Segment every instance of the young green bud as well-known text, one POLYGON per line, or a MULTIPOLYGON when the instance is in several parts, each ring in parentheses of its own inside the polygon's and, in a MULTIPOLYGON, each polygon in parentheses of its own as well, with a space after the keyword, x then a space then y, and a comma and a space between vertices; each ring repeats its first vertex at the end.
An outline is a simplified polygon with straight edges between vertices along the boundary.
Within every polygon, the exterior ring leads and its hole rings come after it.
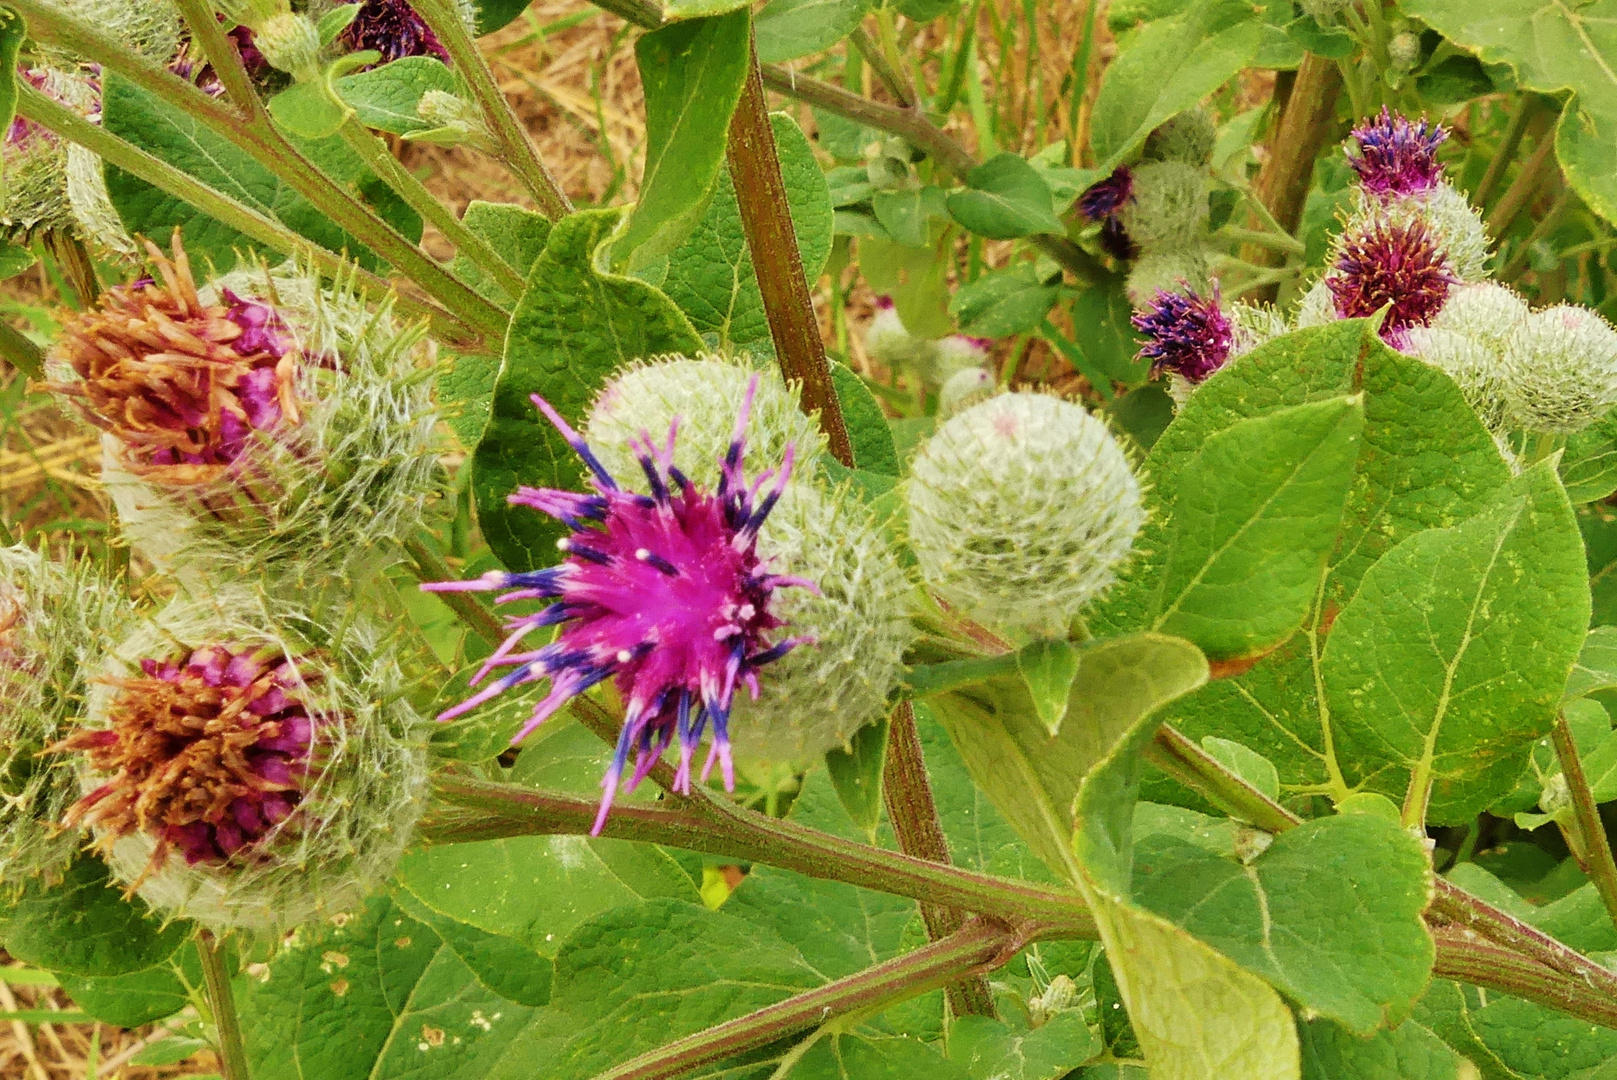
POLYGON ((1103 422, 1078 405, 1035 392, 998 395, 948 420, 923 447, 913 466, 908 489, 910 537, 926 583, 942 600, 968 617, 996 626, 1039 633, 1063 633, 1073 617, 1114 580, 1116 568, 1128 555, 1144 517, 1140 488, 1128 459, 1103 422))
POLYGON ((1393 35, 1386 46, 1390 65, 1395 71, 1410 72, 1419 64, 1421 56, 1420 37, 1416 34, 1405 30, 1393 35))
POLYGON ((1178 114, 1154 130, 1147 138, 1143 155, 1150 160, 1179 162, 1200 168, 1206 166, 1211 158, 1217 138, 1217 131, 1212 119, 1205 109, 1197 107, 1178 114))
POLYGON ((1125 291, 1132 305, 1137 309, 1146 308, 1159 292, 1187 291, 1205 295, 1211 290, 1211 280, 1205 251, 1199 247, 1185 250, 1162 250, 1145 252, 1133 263, 1125 283, 1125 291))
POLYGON ((826 441, 814 419, 801 413, 798 386, 787 386, 774 367, 757 372, 742 364, 710 356, 693 359, 674 356, 637 364, 618 374, 600 391, 585 420, 584 434, 606 471, 632 487, 645 484, 636 444, 644 432, 656 439, 664 438, 677 417, 679 424, 673 462, 693 483, 705 488, 715 487, 736 418, 754 375, 760 376, 752 404, 743 464, 752 475, 779 464, 788 445, 794 445, 799 472, 808 476, 826 441))
POLYGON ((322 48, 317 27, 314 20, 303 14, 287 12, 275 15, 253 26, 253 42, 269 64, 276 69, 289 74, 299 81, 311 81, 319 77, 321 68, 320 59, 322 48))
POLYGON ((994 374, 982 367, 970 367, 957 372, 939 389, 938 408, 938 417, 946 419, 992 396, 995 388, 994 374))
POLYGON ((1161 161, 1142 164, 1133 171, 1133 199, 1121 210, 1121 220, 1127 234, 1144 252, 1161 251, 1183 252, 1198 247, 1206 233, 1209 219, 1208 178, 1205 168, 1180 161, 1161 161))
POLYGON ((1602 418, 1617 402, 1617 331, 1594 311, 1567 303, 1529 314, 1516 327, 1505 343, 1502 367, 1508 422, 1514 427, 1541 432, 1569 433, 1579 431, 1602 418))
POLYGON ((1454 288, 1431 324, 1431 328, 1457 333, 1479 342, 1498 357, 1502 357, 1506 342, 1515 330, 1530 314, 1528 304, 1522 297, 1507 286, 1493 282, 1479 282, 1454 288))
POLYGON ((77 766, 83 796, 66 815, 66 823, 88 828, 117 878, 164 916, 192 918, 215 930, 285 931, 315 917, 349 910, 385 881, 408 843, 427 791, 425 737, 397 661, 371 625, 353 620, 336 640, 305 613, 238 592, 223 591, 206 599, 180 598, 121 644, 92 683, 83 727, 50 749, 77 766))

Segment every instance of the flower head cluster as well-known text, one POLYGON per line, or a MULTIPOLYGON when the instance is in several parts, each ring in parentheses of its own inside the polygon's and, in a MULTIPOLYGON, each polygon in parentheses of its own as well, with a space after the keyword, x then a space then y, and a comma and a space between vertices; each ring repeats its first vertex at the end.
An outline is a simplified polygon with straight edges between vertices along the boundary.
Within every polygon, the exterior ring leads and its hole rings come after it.
POLYGON ((1437 148, 1449 137, 1447 129, 1424 118, 1416 122, 1394 114, 1385 105, 1380 114, 1352 131, 1352 137, 1358 145, 1358 154, 1348 153, 1349 161, 1363 190, 1377 196, 1405 196, 1433 190, 1442 182, 1443 169, 1436 157, 1437 148))
POLYGON ((111 777, 82 798, 66 815, 67 824, 95 825, 104 849, 126 836, 143 831, 155 840, 148 870, 160 871, 172 852, 178 851, 188 864, 223 862, 241 853, 246 857, 298 807, 317 740, 316 721, 303 702, 303 679, 296 660, 263 648, 244 648, 227 644, 203 646, 177 658, 142 658, 139 676, 114 679, 108 727, 80 730, 51 749, 86 754, 90 771, 111 777))
POLYGON ((1152 361, 1153 373, 1175 372, 1193 385, 1198 384, 1223 366, 1230 357, 1234 342, 1233 326, 1221 307, 1216 285, 1209 297, 1202 297, 1186 288, 1172 292, 1159 291, 1146 309, 1132 316, 1132 323, 1146 338, 1137 356, 1152 361))
POLYGON ((148 247, 158 278, 108 290, 96 307, 68 318, 56 357, 71 370, 46 386, 79 402, 87 418, 115 439, 125 466, 138 474, 160 477, 164 484, 185 485, 217 479, 239 460, 256 434, 272 433, 283 421, 296 424, 295 372, 300 359, 289 334, 272 307, 225 292, 217 303, 202 303, 185 254, 176 237, 172 262, 153 246, 148 247))
POLYGON ((662 446, 642 434, 637 458, 651 494, 633 494, 623 489, 582 438, 538 395, 533 402, 573 447, 593 474, 594 494, 522 487, 509 501, 550 514, 574 531, 558 543, 566 558, 556 567, 530 572, 494 572, 474 581, 424 585, 429 591, 509 590, 501 600, 552 600, 537 614, 511 620, 511 634, 483 666, 474 683, 502 665, 512 669, 439 719, 450 720, 518 685, 549 678, 550 690, 513 741, 520 741, 573 697, 610 677, 627 701, 625 724, 603 783, 604 795, 594 831, 602 829, 632 754, 635 762, 625 785, 632 790, 677 738, 680 759, 675 786, 688 792, 694 755, 710 722, 713 742, 701 776, 720 764, 727 788, 734 785, 728 725, 737 687, 759 693, 758 670, 790 652, 802 639, 767 640, 782 624, 772 609, 776 591, 789 586, 814 589, 814 583, 771 573, 757 553, 758 533, 788 485, 794 452, 789 445, 780 466, 748 481, 743 471, 744 436, 757 380, 742 404, 714 491, 698 488, 673 462, 677 422, 662 446), (519 653, 522 640, 535 629, 561 626, 552 644, 519 653))
POLYGON ((1451 265, 1425 225, 1418 220, 1395 222, 1383 219, 1371 221, 1365 229, 1342 236, 1333 267, 1324 280, 1334 302, 1335 313, 1343 318, 1363 318, 1388 309, 1380 334, 1395 346, 1409 327, 1429 325, 1441 309, 1457 280, 1451 265))

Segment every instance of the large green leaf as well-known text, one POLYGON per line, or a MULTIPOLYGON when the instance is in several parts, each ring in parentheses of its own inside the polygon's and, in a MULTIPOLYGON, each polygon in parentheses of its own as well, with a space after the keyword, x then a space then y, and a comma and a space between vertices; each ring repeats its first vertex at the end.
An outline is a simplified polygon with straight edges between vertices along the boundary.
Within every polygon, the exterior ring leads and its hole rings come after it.
POLYGON ((712 195, 728 141, 729 124, 750 67, 750 16, 744 9, 726 14, 675 23, 641 36, 634 47, 646 104, 646 159, 639 199, 625 233, 613 245, 614 264, 635 272, 670 254, 698 224, 712 195))
POLYGON ((755 25, 758 58, 761 62, 774 63, 790 61, 830 48, 853 31, 863 19, 867 6, 866 0, 771 0, 756 14, 755 25))
POLYGON ((832 1033, 817 1041, 789 1072, 777 1075, 783 1080, 914 1080, 924 1076, 930 1080, 975 1080, 975 1076, 919 1041, 909 1038, 870 1038, 832 1033))
POLYGON ((1092 153, 1102 171, 1107 173, 1138 147, 1154 127, 1196 104, 1249 64, 1264 41, 1264 26, 1251 5, 1239 0, 1207 0, 1180 14, 1152 22, 1135 35, 1109 66, 1095 105, 1091 134, 1092 153))
POLYGON ((559 524, 531 510, 510 507, 505 500, 519 485, 574 487, 582 471, 570 446, 535 410, 529 395, 540 393, 569 421, 577 424, 593 398, 614 370, 633 360, 668 353, 694 354, 702 344, 687 320, 666 296, 645 282, 600 271, 594 265, 595 252, 618 224, 620 209, 578 211, 556 225, 529 278, 528 287, 513 316, 488 425, 474 455, 473 485, 483 534, 506 568, 525 571, 554 561, 554 541, 563 534, 559 524))
POLYGON ((1392 1030, 1378 1032, 1371 1038, 1359 1037, 1326 1020, 1314 1020, 1300 1025, 1304 1080, 1464 1080, 1461 1058, 1430 1030, 1411 1020, 1392 1030))
POLYGON ((1617 73, 1610 58, 1617 56, 1617 2, 1609 0, 1575 3, 1559 0, 1531 5, 1513 0, 1407 0, 1400 6, 1405 13, 1422 20, 1459 46, 1475 51, 1484 62, 1510 64, 1523 88, 1549 93, 1572 90, 1556 134, 1557 154, 1572 186, 1590 207, 1609 220, 1617 222, 1617 73))
POLYGON ((82 855, 69 866, 59 884, 47 886, 39 879, 31 880, 13 904, 0 915, 0 938, 11 957, 45 969, 87 976, 114 976, 143 971, 169 958, 187 938, 192 928, 186 921, 166 924, 149 914, 145 903, 137 898, 126 901, 101 860, 82 855))
POLYGON ((1481 1040, 1472 1023, 1475 1012, 1482 1007, 1481 992, 1474 988, 1446 980, 1436 980, 1418 1004, 1414 1019, 1475 1066, 1483 1080, 1521 1080, 1520 1074, 1511 1069, 1481 1040))
MULTIPOLYGON (((697 331, 715 348, 748 352, 765 361, 774 359, 774 348, 732 182, 727 169, 721 169, 715 193, 695 231, 670 255, 662 289, 690 318, 697 331)), ((825 177, 814 156, 813 148, 795 121, 783 114, 770 116, 800 255, 809 282, 817 280, 829 256, 833 234, 833 213, 825 177)))
POLYGON ((360 122, 373 129, 401 135, 425 130, 433 126, 419 115, 419 104, 426 92, 434 90, 455 95, 461 88, 455 74, 443 63, 431 56, 411 56, 336 80, 336 87, 339 97, 354 110, 360 122))
POLYGON ((1584 638, 1590 610, 1582 549, 1571 507, 1550 463, 1542 463, 1502 489, 1489 507, 1461 525, 1420 533, 1396 547, 1366 573, 1356 596, 1336 621, 1321 659, 1329 706, 1348 778, 1373 789, 1400 796, 1411 783, 1432 785, 1430 819, 1439 823, 1463 822, 1512 788, 1535 741, 1547 732, 1584 638))
POLYGON ((1478 1038, 1506 1067, 1525 1080, 1606 1080, 1617 1072, 1617 1031, 1595 1025, 1526 1001, 1501 995, 1470 1014, 1470 1023, 1478 1038))
POLYGON ((1280 989, 1312 1015, 1325 1016, 1364 1036, 1404 1018, 1428 983, 1435 952, 1422 918, 1431 887, 1429 862, 1423 845, 1394 822, 1374 815, 1347 814, 1310 821, 1280 835, 1255 858, 1243 859, 1212 852, 1187 837, 1159 833, 1136 840, 1132 894, 1139 905, 1167 918, 1280 989))
MULTIPOLYGON (((523 1029, 534 1010, 497 994, 481 982, 463 960, 427 926, 384 897, 377 897, 340 925, 319 922, 305 927, 269 961, 267 978, 245 980, 239 1002, 254 1080, 323 1080, 327 1078, 480 1077, 488 1063, 523 1029)), ((530 952, 529 964, 548 969, 551 961, 530 952)))
POLYGON ((1060 1014, 1037 1028, 1027 1029, 1008 1022, 980 1016, 965 1016, 956 1019, 950 1027, 948 1048, 951 1060, 961 1063, 975 1080, 1057 1080, 1102 1050, 1101 1044, 1083 1021, 1081 1012, 1072 1011, 1060 1014))
POLYGON ((1055 737, 1038 717, 1025 682, 1015 674, 937 696, 928 703, 959 749, 972 778, 1039 857, 1061 876, 1071 878, 1072 806, 1084 776, 1112 747, 1117 735, 1171 700, 1199 686, 1206 678, 1206 661, 1193 645, 1175 638, 1148 634, 1088 643, 1080 650, 1079 669, 1071 685, 1067 717, 1055 737))
POLYGON ((1013 239, 1041 233, 1064 234, 1064 227, 1054 211, 1054 201, 1049 185, 1041 174, 1022 157, 1010 153, 1001 153, 972 169, 967 178, 967 188, 948 195, 947 204, 950 215, 969 231, 990 239, 1013 239))
POLYGON ((203 985, 200 959, 193 944, 188 943, 164 961, 145 970, 119 975, 75 975, 64 972, 58 974, 60 985, 76 1006, 96 1019, 119 1027, 134 1028, 174 1015, 192 1003, 186 987, 203 985))
MULTIPOLYGON (((335 224, 325 212, 318 209, 234 145, 204 128, 201 122, 116 75, 107 74, 103 86, 103 125, 111 132, 328 249, 347 252, 372 269, 378 265, 376 257, 335 224)), ((112 201, 129 232, 165 241, 175 228, 183 228, 187 252, 202 265, 210 261, 223 270, 235 266, 237 251, 261 251, 263 246, 130 174, 108 165, 105 172, 112 201)), ((299 149, 340 185, 353 188, 408 240, 418 240, 422 229, 420 218, 364 166, 337 137, 315 141, 292 139, 299 149)))

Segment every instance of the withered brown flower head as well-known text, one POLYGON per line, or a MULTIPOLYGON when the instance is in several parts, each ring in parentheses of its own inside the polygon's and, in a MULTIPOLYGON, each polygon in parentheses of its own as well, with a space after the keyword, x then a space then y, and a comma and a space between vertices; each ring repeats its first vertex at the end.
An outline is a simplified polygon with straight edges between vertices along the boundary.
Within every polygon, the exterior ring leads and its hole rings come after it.
POLYGON ((142 676, 110 680, 118 690, 109 710, 110 727, 80 732, 50 748, 56 752, 84 752, 95 772, 112 777, 69 809, 66 823, 95 826, 103 850, 122 837, 141 831, 157 842, 146 873, 158 871, 175 848, 191 863, 218 863, 252 854, 266 835, 295 812, 318 756, 317 720, 302 703, 306 685, 296 663, 270 649, 241 650, 221 644, 199 648, 180 660, 142 660, 142 676))
POLYGON ((44 388, 77 398, 89 420, 118 439, 125 463, 132 471, 168 485, 187 485, 213 481, 227 473, 257 435, 300 422, 293 384, 299 356, 285 325, 272 307, 224 292, 220 303, 201 303, 186 255, 176 232, 171 260, 148 241, 148 252, 157 277, 107 290, 92 309, 67 318, 56 354, 70 365, 76 377, 50 382, 44 388))

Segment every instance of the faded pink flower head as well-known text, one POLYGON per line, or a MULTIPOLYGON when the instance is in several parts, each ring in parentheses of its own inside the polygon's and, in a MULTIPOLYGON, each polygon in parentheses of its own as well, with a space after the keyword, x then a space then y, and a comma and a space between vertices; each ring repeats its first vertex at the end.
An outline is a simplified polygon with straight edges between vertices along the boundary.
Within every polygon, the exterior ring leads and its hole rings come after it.
POLYGON ((812 582, 771 573, 756 553, 757 533, 784 491, 792 473, 793 448, 788 446, 783 463, 747 482, 742 469, 744 434, 758 380, 754 378, 741 409, 716 490, 699 490, 672 462, 678 419, 660 447, 643 431, 637 450, 651 495, 623 491, 583 440, 538 394, 532 400, 591 469, 595 494, 521 487, 508 501, 541 511, 565 523, 573 533, 557 543, 566 556, 556 567, 528 572, 495 571, 471 581, 424 584, 428 591, 507 590, 499 602, 534 599, 555 601, 534 615, 510 620, 511 633, 472 680, 474 685, 499 666, 513 669, 438 719, 450 720, 521 684, 550 679, 550 690, 512 742, 519 742, 572 698, 611 677, 628 704, 615 756, 603 779, 603 799, 593 832, 600 833, 632 753, 636 759, 625 788, 633 791, 677 737, 680 747, 675 789, 689 792, 694 754, 710 720, 714 734, 702 778, 719 762, 727 790, 735 784, 727 726, 737 685, 759 694, 758 670, 805 640, 787 637, 771 645, 766 636, 783 624, 770 610, 774 590, 790 586, 816 588, 812 582), (516 650, 528 632, 554 624, 562 626, 553 643, 525 653, 516 650))

